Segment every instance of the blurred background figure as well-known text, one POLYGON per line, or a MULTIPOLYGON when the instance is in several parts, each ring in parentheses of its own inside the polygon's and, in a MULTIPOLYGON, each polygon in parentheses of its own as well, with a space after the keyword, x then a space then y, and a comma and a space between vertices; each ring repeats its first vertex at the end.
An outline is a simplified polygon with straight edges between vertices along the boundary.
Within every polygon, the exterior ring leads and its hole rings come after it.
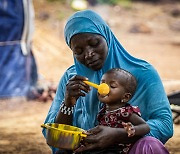
POLYGON ((37 73, 37 69, 36 62, 33 55, 31 45, 32 47, 32 36, 34 27, 33 26, 33 22, 34 14, 32 2, 31 0, 1 0, 0 3, 0 98, 7 98, 17 96, 27 96, 29 92, 32 87, 36 86, 38 76, 37 73))
POLYGON ((71 7, 75 10, 82 10, 87 9, 88 5, 87 1, 85 0, 73 0, 71 3, 71 7))
POLYGON ((75 10, 84 10, 88 8, 88 6, 95 6, 97 4, 97 0, 72 0, 71 3, 71 7, 75 10))

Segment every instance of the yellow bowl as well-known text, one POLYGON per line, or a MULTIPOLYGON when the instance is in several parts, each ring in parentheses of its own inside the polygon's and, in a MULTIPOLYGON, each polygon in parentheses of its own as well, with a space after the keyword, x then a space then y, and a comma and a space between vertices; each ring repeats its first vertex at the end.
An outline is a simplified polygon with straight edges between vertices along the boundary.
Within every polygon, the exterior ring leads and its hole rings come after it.
POLYGON ((47 129, 46 134, 46 138, 47 144, 53 147, 59 148, 60 149, 64 149, 73 150, 79 147, 80 143, 80 142, 83 138, 87 136, 87 135, 82 133, 86 130, 84 130, 80 128, 68 125, 62 124, 52 123, 48 123, 46 124, 42 124, 41 127, 43 127, 47 129))

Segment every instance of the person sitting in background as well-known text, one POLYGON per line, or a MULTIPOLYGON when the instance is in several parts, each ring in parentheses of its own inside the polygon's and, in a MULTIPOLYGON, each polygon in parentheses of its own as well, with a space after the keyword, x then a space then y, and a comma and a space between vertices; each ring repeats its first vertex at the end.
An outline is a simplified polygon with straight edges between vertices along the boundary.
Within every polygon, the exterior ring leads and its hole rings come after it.
MULTIPOLYGON (((72 15, 68 20, 65 27, 65 39, 67 44, 73 52, 74 64, 66 70, 59 83, 56 94, 44 123, 49 123, 70 124, 95 133, 93 133, 84 140, 86 146, 78 148, 76 152, 82 152, 90 150, 105 149, 115 144, 128 144, 135 143, 129 152, 131 154, 143 154, 145 153, 152 154, 156 153, 161 154, 169 153, 168 152, 164 145, 173 134, 173 126, 172 115, 169 102, 161 80, 156 70, 152 65, 145 61, 134 57, 125 50, 103 19, 96 13, 90 10, 86 10, 84 11, 79 11, 72 15), (129 102, 130 105, 139 107, 142 117, 150 127, 150 131, 147 135, 140 139, 140 135, 136 134, 132 137, 128 137, 125 128, 113 128, 106 126, 98 126, 97 115, 104 104, 99 102, 96 89, 92 89, 82 81, 87 80, 99 84, 104 73, 113 68, 121 68, 131 73, 137 79, 137 87, 134 95, 129 102), (67 113, 66 109, 70 109, 72 109, 67 113)), ((57 152, 57 148, 52 147, 53 154, 57 152)), ((43 135, 46 137, 46 132, 43 128, 43 135)))

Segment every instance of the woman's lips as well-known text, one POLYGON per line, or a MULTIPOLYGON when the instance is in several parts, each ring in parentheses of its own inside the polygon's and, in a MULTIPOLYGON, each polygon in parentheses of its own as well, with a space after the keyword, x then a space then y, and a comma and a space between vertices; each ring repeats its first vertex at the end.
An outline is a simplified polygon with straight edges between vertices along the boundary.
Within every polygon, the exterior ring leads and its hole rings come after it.
POLYGON ((99 64, 99 60, 95 60, 93 61, 90 62, 86 64, 91 67, 94 66, 98 65, 99 64))

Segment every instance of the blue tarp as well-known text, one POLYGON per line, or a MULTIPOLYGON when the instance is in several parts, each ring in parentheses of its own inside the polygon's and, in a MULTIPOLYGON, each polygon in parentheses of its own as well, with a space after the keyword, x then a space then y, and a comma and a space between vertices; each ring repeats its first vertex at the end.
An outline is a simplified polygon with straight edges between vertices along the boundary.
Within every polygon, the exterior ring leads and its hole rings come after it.
MULTIPOLYGON (((32 48, 27 49, 28 52, 25 55, 22 50, 22 35, 24 38, 28 38, 28 28, 27 30, 26 37, 24 32, 26 23, 28 21, 24 19, 27 17, 27 13, 24 12, 24 10, 30 10, 24 8, 24 1, 22 0, 0 0, 0 98, 3 98, 15 96, 26 96, 30 88, 30 87, 35 85, 37 81, 37 69, 34 57, 32 54, 31 49, 32 48)), ((24 41, 24 44, 26 44, 26 41, 24 41)), ((28 48, 28 44, 27 47, 28 48)))

